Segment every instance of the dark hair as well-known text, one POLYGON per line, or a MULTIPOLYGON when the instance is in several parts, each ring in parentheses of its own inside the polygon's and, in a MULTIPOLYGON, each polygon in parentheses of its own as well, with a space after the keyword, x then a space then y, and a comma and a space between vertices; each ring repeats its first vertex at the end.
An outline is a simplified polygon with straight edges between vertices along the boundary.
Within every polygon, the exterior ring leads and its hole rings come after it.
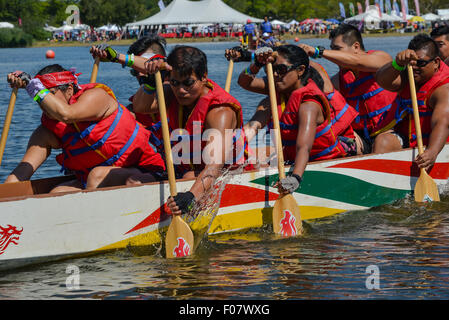
POLYGON ((416 51, 420 50, 424 50, 429 57, 436 58, 440 54, 438 45, 435 40, 432 39, 429 35, 425 34, 418 34, 411 40, 408 46, 408 49, 416 51))
POLYGON ((330 40, 334 39, 339 36, 342 35, 342 41, 349 46, 352 46, 355 42, 359 42, 360 46, 362 50, 366 50, 365 49, 361 33, 360 32, 357 27, 347 24, 343 23, 335 29, 330 32, 329 38, 330 40))
POLYGON ((129 48, 127 53, 130 54, 140 55, 146 51, 151 48, 154 53, 166 56, 166 49, 165 51, 166 43, 166 39, 154 33, 148 35, 139 39, 132 44, 129 48))
MULTIPOLYGON (((39 71, 36 75, 43 75, 51 73, 55 73, 68 71, 60 65, 58 64, 54 64, 45 67, 39 71)), ((56 87, 56 88, 64 92, 68 89, 70 84, 66 84, 56 87)), ((76 93, 78 90, 78 86, 77 86, 73 84, 74 93, 76 93)))
POLYGON ((445 25, 434 28, 431 32, 430 35, 432 38, 438 37, 444 35, 445 35, 447 40, 449 40, 449 26, 448 26, 445 25))
POLYGON ((286 58, 288 62, 297 67, 301 66, 301 65, 305 66, 305 70, 300 80, 302 85, 305 86, 307 85, 309 79, 313 80, 322 91, 324 87, 324 81, 320 75, 315 69, 310 67, 309 58, 306 52, 301 48, 297 46, 293 45, 281 45, 283 46, 276 47, 275 50, 276 51, 285 58, 286 58))
POLYGON ((208 72, 207 63, 207 58, 204 52, 197 48, 188 46, 178 45, 173 50, 169 55, 167 59, 168 64, 175 70, 179 73, 180 76, 185 77, 190 76, 194 72, 196 76, 200 79, 206 76, 208 72))

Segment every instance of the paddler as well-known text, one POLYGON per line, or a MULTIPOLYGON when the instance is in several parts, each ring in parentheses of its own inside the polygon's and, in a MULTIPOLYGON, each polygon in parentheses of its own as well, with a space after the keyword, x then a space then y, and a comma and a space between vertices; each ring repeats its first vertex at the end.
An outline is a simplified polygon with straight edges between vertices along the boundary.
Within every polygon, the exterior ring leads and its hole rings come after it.
POLYGON ((435 40, 438 45, 440 52, 440 57, 443 61, 449 58, 449 26, 443 25, 433 29, 430 34, 434 41, 435 40))
POLYGON ((8 74, 7 78, 12 87, 25 88, 31 98, 38 103, 43 112, 40 125, 31 136, 27 150, 22 161, 5 182, 15 182, 29 180, 34 173, 50 154, 52 149, 62 149, 63 153, 58 155, 56 159, 66 173, 76 174, 77 179, 56 187, 52 192, 63 192, 126 184, 127 179, 133 175, 144 172, 162 172, 165 168, 162 157, 154 151, 148 143, 149 132, 138 124, 131 113, 124 107, 120 105, 111 89, 102 84, 79 85, 77 75, 65 69, 59 65, 51 65, 44 68, 32 79, 26 72, 18 71, 8 74), (110 171, 114 171, 114 179, 106 175, 102 181, 92 175, 92 171, 99 166, 106 168, 110 171))
POLYGON ((423 143, 427 147, 423 154, 416 156, 416 162, 420 168, 429 169, 435 162, 438 155, 448 140, 449 132, 449 68, 440 58, 438 45, 430 36, 421 33, 411 40, 407 50, 399 52, 393 62, 387 64, 378 71, 376 77, 379 84, 388 90, 399 93, 393 106, 379 125, 380 131, 375 141, 374 152, 379 153, 391 152, 404 148, 417 146, 416 135, 408 76, 406 68, 408 64, 412 66, 418 102, 423 143))
MULTIPOLYGON (((343 146, 335 134, 331 119, 330 105, 323 91, 323 81, 317 71, 309 66, 309 58, 304 50, 294 45, 285 45, 274 48, 278 56, 273 56, 273 50, 266 48, 259 50, 256 54, 256 63, 252 64, 242 72, 239 78, 239 84, 246 90, 262 94, 268 95, 269 91, 267 79, 257 77, 258 71, 269 62, 273 64, 273 68, 278 107, 282 141, 284 148, 284 160, 294 164, 292 173, 286 178, 279 182, 280 188, 285 192, 293 192, 299 187, 308 162, 342 157, 347 155, 343 146)), ((271 109, 270 98, 266 97, 258 105, 257 110, 250 121, 244 126, 249 140, 256 135, 258 131, 267 126, 271 126, 271 109)))
POLYGON ((343 95, 346 100, 359 114, 359 115, 352 124, 357 134, 357 138, 361 139, 358 144, 363 145, 362 152, 366 154, 372 152, 372 145, 373 141, 371 135, 382 116, 390 107, 396 95, 395 94, 380 87, 375 78, 375 74, 381 67, 387 63, 391 63, 392 59, 390 55, 384 51, 376 50, 365 51, 363 40, 360 32, 356 27, 346 24, 342 24, 330 32, 331 50, 328 50, 321 46, 315 47, 304 44, 298 45, 305 50, 310 57, 317 58, 324 58, 338 65, 340 68, 339 72, 331 78, 335 88, 343 95))
MULTIPOLYGON (((187 46, 176 46, 167 58, 159 55, 147 59, 136 56, 130 58, 117 52, 118 61, 124 63, 128 60, 133 59, 131 67, 137 71, 151 75, 165 68, 169 73, 168 78, 168 84, 164 84, 164 93, 167 108, 168 122, 172 137, 172 141, 181 141, 172 145, 177 178, 197 178, 188 192, 179 192, 174 199, 170 197, 168 204, 173 214, 177 215, 189 212, 195 202, 201 199, 202 195, 212 186, 225 164, 244 163, 247 145, 243 131, 243 118, 241 105, 237 100, 208 77, 207 57, 202 51, 196 48, 187 46), (207 138, 207 133, 215 133, 213 138, 207 138), (181 153, 182 159, 177 155, 181 153)), ((135 112, 158 115, 159 109, 155 87, 146 86, 140 89, 143 94, 136 95, 133 102, 135 112)), ((145 174, 131 178, 133 183, 145 182, 145 174)), ((159 127, 155 132, 156 136, 162 140, 162 133, 159 127)), ((164 152, 163 145, 159 152, 164 152)))
MULTIPOLYGON (((342 95, 333 86, 332 82, 324 68, 318 63, 309 60, 310 67, 314 68, 319 74, 314 73, 318 83, 323 84, 322 90, 328 99, 331 112, 331 120, 334 126, 334 132, 338 137, 348 155, 362 154, 362 146, 356 138, 354 131, 351 125, 354 120, 358 116, 358 112, 348 104, 342 95)), ((255 68, 263 66, 255 59, 258 52, 264 52, 264 48, 253 53, 245 51, 238 47, 234 47, 234 48, 226 50, 225 57, 229 60, 232 58, 235 62, 250 61, 254 61, 255 68)), ((246 89, 251 91, 252 87, 243 87, 246 89)), ((249 139, 253 139, 251 135, 249 139)), ((257 88, 255 92, 257 93, 257 88)))
MULTIPOLYGON (((134 104, 136 100, 138 104, 143 99, 139 99, 139 95, 145 95, 144 91, 146 87, 155 88, 155 81, 154 76, 150 76, 145 73, 139 72, 131 68, 130 70, 131 75, 135 77, 140 86, 136 93, 129 98, 130 103, 127 107, 135 116, 138 123, 142 124, 147 129, 151 132, 155 128, 160 126, 160 120, 156 114, 143 114, 135 111, 134 104)), ((165 46, 166 48, 166 40, 156 34, 150 34, 137 40, 129 48, 127 54, 129 56, 133 55, 148 59, 156 55, 162 56, 166 55, 165 46)), ((91 47, 90 52, 94 58, 100 57, 102 62, 115 62, 120 64, 116 58, 118 53, 111 47, 106 44, 102 44, 91 47)), ((163 149, 163 142, 157 138, 155 134, 150 134, 149 142, 156 149, 163 149)), ((96 168, 95 173, 98 178, 101 179, 103 175, 113 175, 106 170, 108 169, 96 168)), ((156 178, 152 175, 144 175, 149 179, 145 182, 154 182, 156 178)))

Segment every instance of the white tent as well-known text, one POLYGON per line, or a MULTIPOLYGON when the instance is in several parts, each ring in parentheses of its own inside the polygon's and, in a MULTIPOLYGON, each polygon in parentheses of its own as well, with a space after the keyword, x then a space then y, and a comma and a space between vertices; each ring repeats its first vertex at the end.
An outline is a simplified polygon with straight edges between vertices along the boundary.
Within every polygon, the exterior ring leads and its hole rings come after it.
POLYGON ((115 25, 106 25, 102 26, 96 29, 98 31, 115 32, 119 31, 119 28, 115 25))
POLYGON ((14 25, 8 22, 0 22, 0 28, 14 28, 14 25))
POLYGON ((435 21, 440 19, 442 18, 438 15, 431 13, 429 13, 422 16, 422 18, 423 18, 427 21, 435 21))
POLYGON ((273 25, 286 25, 286 23, 279 20, 274 20, 269 22, 273 25))
POLYGON ((140 21, 126 24, 126 27, 156 25, 177 24, 181 24, 234 23, 246 23, 249 18, 253 22, 263 22, 263 20, 248 16, 228 6, 220 0, 204 0, 198 1, 178 0, 174 0, 167 7, 156 14, 146 19, 140 21))
POLYGON ((375 6, 369 6, 365 12, 361 14, 353 16, 344 20, 345 23, 353 21, 364 21, 366 26, 369 27, 370 25, 374 25, 378 26, 378 24, 382 21, 391 22, 400 21, 402 20, 398 17, 384 13, 383 12, 381 16, 380 17, 378 8, 375 6))
POLYGON ((69 32, 73 30, 73 27, 72 27, 68 25, 64 25, 60 27, 53 30, 53 32, 69 32))
MULTIPOLYGON (((403 21, 403 17, 401 12, 400 16, 396 15, 396 13, 392 11, 392 12, 391 16, 397 19, 400 19, 400 21, 403 21)), ((409 20, 415 16, 412 15, 406 15, 406 19, 409 20)))

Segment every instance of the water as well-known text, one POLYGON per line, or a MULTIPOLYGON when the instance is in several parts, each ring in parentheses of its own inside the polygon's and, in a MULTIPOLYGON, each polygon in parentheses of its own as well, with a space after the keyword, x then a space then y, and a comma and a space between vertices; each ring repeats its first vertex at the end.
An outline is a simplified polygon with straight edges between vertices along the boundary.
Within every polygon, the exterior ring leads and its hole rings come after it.
MULTIPOLYGON (((373 210, 347 213, 306 224, 304 237, 300 239, 276 239, 269 230, 252 230, 238 234, 213 237, 202 242, 194 256, 180 260, 167 260, 159 253, 139 252, 128 250, 32 267, 18 271, 0 274, 0 299, 265 299, 269 300, 288 299, 449 299, 449 219, 446 214, 449 208, 449 197, 443 196, 441 202, 423 206, 406 199, 373 210), (80 289, 73 291, 66 289, 67 269, 72 264, 80 269, 80 289), (366 286, 372 284, 369 271, 373 265, 379 270, 379 289, 370 290, 366 286)), ((0 174, 2 181, 19 161, 26 149, 28 138, 38 124, 41 111, 22 89, 18 97, 0 174)), ((8 72, 18 69, 34 74, 49 62, 45 60, 45 48, 27 49, 0 49, 0 115, 5 115, 11 91, 5 80, 8 72)), ((103 63, 100 67, 98 81, 109 85, 124 104, 137 88, 137 84, 126 70, 117 65, 103 63)), ((56 55, 54 62, 67 67, 76 67, 82 83, 89 81, 93 63, 87 48, 54 48, 56 55)), ((208 43, 194 45, 207 52, 210 78, 224 86, 228 64, 223 55, 225 50, 235 43, 208 43)), ((243 104, 245 121, 249 120, 262 96, 244 91, 237 85, 237 77, 247 64, 235 64, 231 93, 243 104)), ((393 38, 366 38, 366 49, 382 49, 393 55, 407 46, 410 37, 393 38)), ((59 168, 54 159, 55 154, 39 169, 33 178, 40 178, 59 175, 59 168)), ((319 60, 332 76, 338 68, 326 60, 319 60)), ((308 44, 329 46, 328 39, 303 41, 308 44)), ((116 47, 120 51, 126 51, 126 47, 116 47)))

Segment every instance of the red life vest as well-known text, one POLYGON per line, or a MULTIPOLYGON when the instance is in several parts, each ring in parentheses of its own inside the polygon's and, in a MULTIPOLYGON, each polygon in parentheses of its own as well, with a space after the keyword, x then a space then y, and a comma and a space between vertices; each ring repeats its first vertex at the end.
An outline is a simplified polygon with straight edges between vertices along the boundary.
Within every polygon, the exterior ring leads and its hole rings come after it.
POLYGON ((143 126, 152 133, 149 139, 150 144, 159 152, 163 152, 163 141, 159 131, 161 129, 161 125, 160 118, 159 114, 146 114, 135 112, 133 109, 133 104, 134 95, 128 99, 131 103, 127 108, 132 111, 135 115, 137 122, 143 126))
MULTIPOLYGON (((229 107, 236 113, 237 119, 237 128, 232 136, 233 146, 232 164, 243 164, 248 156, 248 145, 243 128, 243 119, 242 108, 239 102, 231 95, 224 90, 216 83, 208 79, 208 86, 211 90, 205 95, 200 97, 196 105, 184 126, 182 125, 183 119, 183 107, 178 105, 178 102, 174 98, 167 110, 168 123, 170 132, 178 129, 179 138, 178 142, 188 137, 190 144, 190 153, 184 156, 181 164, 175 165, 175 170, 181 175, 188 171, 194 170, 198 171, 202 170, 205 166, 201 152, 204 148, 207 142, 201 141, 199 149, 198 137, 201 139, 204 131, 206 116, 212 108, 225 106, 229 107)), ((156 135, 162 142, 162 135, 160 131, 156 135)), ((177 142, 172 142, 172 146, 176 146, 177 142)), ((160 122, 155 125, 160 126, 160 122)))
POLYGON ((326 160, 345 156, 346 152, 338 139, 331 121, 331 114, 329 104, 327 98, 311 79, 306 86, 294 91, 291 95, 284 109, 282 104, 278 106, 280 117, 280 128, 283 146, 284 146, 284 159, 287 161, 294 161, 296 157, 296 144, 298 133, 298 124, 299 122, 298 115, 300 107, 304 100, 308 98, 319 99, 325 120, 321 125, 317 126, 315 139, 310 154, 310 161, 326 160))
MULTIPOLYGON (((378 126, 378 131, 373 134, 373 136, 394 128, 401 136, 408 139, 409 147, 416 147, 417 143, 416 136, 416 132, 413 114, 413 108, 411 100, 409 84, 407 83, 401 92, 399 92, 393 106, 378 126)), ((449 68, 445 63, 441 62, 439 71, 434 74, 432 78, 417 90, 417 96, 423 142, 424 145, 427 145, 432 130, 431 125, 431 118, 434 110, 428 105, 428 101, 435 90, 442 85, 449 83, 449 68)))
MULTIPOLYGON (((375 80, 375 73, 365 72, 359 72, 357 79, 351 70, 339 71, 340 87, 340 91, 347 101, 360 114, 351 125, 357 131, 363 131, 363 135, 368 139, 380 120, 383 114, 389 110, 397 94, 383 89, 379 85, 375 80)), ((371 55, 374 51, 374 50, 366 52, 371 55)))
MULTIPOLYGON (((63 153, 56 157, 57 162, 62 165, 63 169, 75 173, 81 182, 85 183, 89 172, 97 166, 111 166, 122 167, 139 166, 151 171, 157 171, 166 170, 162 157, 154 151, 148 143, 150 132, 137 123, 133 116, 126 108, 119 104, 117 110, 107 118, 96 122, 87 121, 78 123, 68 124, 51 119, 44 113, 41 119, 42 124, 54 133, 61 142, 63 153)), ((70 99, 69 104, 74 104, 81 95, 88 90, 95 88, 102 88, 112 97, 116 100, 115 96, 111 89, 101 84, 82 85, 80 90, 70 99)))
POLYGON ((329 102, 331 114, 331 119, 335 135, 342 136, 353 139, 355 138, 354 132, 352 124, 359 114, 356 110, 349 105, 339 91, 335 90, 325 95, 329 102))

